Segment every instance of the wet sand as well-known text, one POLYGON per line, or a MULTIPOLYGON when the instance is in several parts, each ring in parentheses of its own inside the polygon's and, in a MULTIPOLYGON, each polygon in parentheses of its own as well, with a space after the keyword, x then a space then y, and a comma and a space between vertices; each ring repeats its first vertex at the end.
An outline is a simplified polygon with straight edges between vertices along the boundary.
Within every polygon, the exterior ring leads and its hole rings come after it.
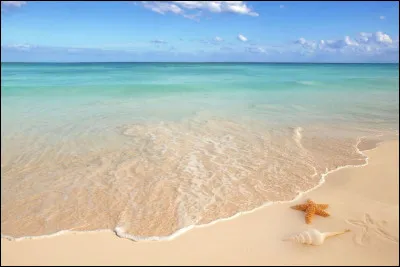
POLYGON ((369 158, 368 166, 341 169, 326 176, 326 182, 318 188, 304 195, 294 203, 275 204, 235 218, 227 221, 221 221, 209 226, 194 229, 170 241, 148 242, 135 242, 120 238, 111 232, 71 233, 49 238, 17 241, 1 240, 1 265, 174 265, 246 265, 399 265, 399 259, 399 187, 398 140, 383 142, 375 149, 364 152, 369 158), (329 232, 350 229, 351 232, 328 239, 320 246, 307 246, 281 240, 289 235, 309 228, 315 228, 323 232, 329 232), (304 223, 304 213, 288 208, 298 203, 303 203, 308 197, 319 203, 327 203, 331 206, 327 210, 332 216, 325 218, 316 215, 311 226, 304 223))

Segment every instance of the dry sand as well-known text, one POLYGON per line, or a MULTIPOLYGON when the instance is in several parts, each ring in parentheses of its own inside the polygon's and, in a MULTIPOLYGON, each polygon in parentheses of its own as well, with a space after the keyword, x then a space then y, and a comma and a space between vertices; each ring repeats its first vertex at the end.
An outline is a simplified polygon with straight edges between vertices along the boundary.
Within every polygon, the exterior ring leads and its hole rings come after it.
POLYGON ((388 141, 365 153, 369 158, 369 164, 364 167, 342 169, 327 176, 326 181, 322 186, 304 196, 294 203, 277 204, 259 209, 251 213, 245 214, 231 220, 219 222, 209 226, 194 229, 171 241, 153 242, 136 242, 119 238, 110 232, 68 234, 44 239, 16 241, 1 240, 1 265, 182 265, 348 265, 399 265, 399 164, 398 141, 388 141), (338 231, 350 229, 349 233, 327 239, 322 246, 310 246, 281 241, 289 235, 304 230, 311 227, 324 231, 338 231), (319 203, 330 203, 328 210, 332 216, 325 218, 316 216, 311 226, 304 223, 304 213, 288 208, 295 204, 304 202, 308 197, 319 203), (357 220, 365 226, 350 225, 346 220, 357 220), (363 222, 366 217, 370 219, 363 222))

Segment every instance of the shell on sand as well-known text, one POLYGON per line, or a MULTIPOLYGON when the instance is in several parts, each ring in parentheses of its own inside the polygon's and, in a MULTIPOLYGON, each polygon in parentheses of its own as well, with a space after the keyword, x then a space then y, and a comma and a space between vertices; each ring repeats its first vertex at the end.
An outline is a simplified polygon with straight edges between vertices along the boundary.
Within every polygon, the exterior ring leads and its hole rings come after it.
POLYGON ((326 238, 338 235, 343 234, 350 231, 351 230, 346 230, 339 232, 326 232, 322 233, 316 229, 311 228, 305 231, 296 234, 290 237, 283 240, 284 241, 291 241, 302 244, 313 245, 322 245, 324 242, 326 238))

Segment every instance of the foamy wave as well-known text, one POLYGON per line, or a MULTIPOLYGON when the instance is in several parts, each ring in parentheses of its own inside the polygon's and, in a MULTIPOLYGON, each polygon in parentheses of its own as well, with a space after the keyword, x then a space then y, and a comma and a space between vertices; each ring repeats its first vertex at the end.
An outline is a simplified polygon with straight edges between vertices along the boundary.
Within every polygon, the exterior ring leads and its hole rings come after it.
POLYGON ((27 239, 37 239, 48 238, 58 236, 65 234, 74 233, 106 232, 111 232, 115 233, 119 237, 129 239, 133 241, 168 241, 172 240, 185 233, 193 229, 207 227, 215 224, 220 222, 227 221, 234 219, 240 216, 245 214, 249 214, 274 204, 283 204, 287 203, 296 202, 305 195, 314 190, 322 186, 326 179, 325 179, 328 174, 332 173, 345 168, 358 167, 362 167, 368 165, 368 156, 361 151, 357 148, 362 139, 367 137, 360 137, 355 146, 359 153, 365 157, 365 163, 358 165, 349 165, 341 166, 333 170, 327 172, 321 175, 320 182, 314 187, 306 191, 300 193, 293 199, 289 201, 283 201, 267 202, 260 206, 248 211, 242 211, 235 214, 229 217, 225 218, 220 218, 206 224, 196 225, 190 225, 186 227, 182 228, 167 236, 154 236, 146 237, 133 235, 128 233, 121 227, 115 227, 114 230, 108 229, 102 229, 86 231, 82 231, 64 230, 57 232, 53 234, 38 236, 27 236, 16 238, 6 235, 1 234, 1 237, 10 240, 15 241, 19 241, 27 239))
POLYGON ((296 143, 299 147, 303 148, 302 144, 301 143, 302 136, 301 132, 303 131, 302 127, 296 127, 294 130, 294 135, 293 137, 296 143))
MULTIPOLYGON (((7 229, 10 234, 1 236, 13 240, 57 235, 70 232, 91 232, 93 228, 102 229, 112 229, 117 236, 137 241, 170 240, 196 227, 203 227, 223 220, 227 220, 272 204, 295 201, 304 194, 322 185, 327 174, 339 169, 367 164, 367 158, 358 148, 361 138, 351 150, 350 143, 339 140, 309 136, 309 131, 298 126, 290 131, 270 131, 258 125, 246 125, 220 120, 209 120, 149 125, 134 125, 122 132, 133 141, 129 150, 103 155, 100 161, 84 160, 82 169, 75 163, 70 175, 78 175, 72 171, 87 171, 79 182, 81 186, 74 189, 75 195, 70 193, 62 209, 50 209, 55 206, 50 204, 43 214, 31 213, 40 220, 45 219, 48 225, 60 225, 71 230, 44 228, 47 233, 39 233, 36 228, 22 227, 29 224, 37 225, 35 219, 31 221, 13 221, 14 217, 2 212, 2 230, 7 229), (344 165, 331 165, 331 156, 344 165), (97 163, 92 168, 87 166, 87 162, 97 163), (82 226, 83 222, 89 222, 90 227, 82 226), (358 164, 345 164, 353 160, 358 164), (80 188, 91 191, 78 192, 80 188), (27 235, 31 229, 37 231, 27 235)), ((22 209, 27 208, 25 212, 30 212, 29 207, 44 205, 39 199, 53 199, 52 203, 58 203, 65 196, 52 193, 39 198, 22 200, 1 207, 7 210, 11 208, 22 209)), ((56 157, 48 157, 54 161, 58 162, 56 157)), ((33 169, 23 169, 21 175, 26 171, 33 169)), ((10 169, 6 175, 15 170, 10 169)))
POLYGON ((314 85, 318 82, 314 81, 297 81, 298 84, 307 85, 314 85))
POLYGON ((310 192, 322 186, 326 179, 325 179, 328 174, 332 173, 345 168, 362 167, 368 165, 369 158, 362 151, 358 150, 358 146, 364 137, 360 137, 356 143, 355 147, 360 155, 364 156, 365 163, 358 165, 350 165, 340 166, 334 170, 328 171, 322 175, 319 183, 314 187, 306 191, 300 193, 293 199, 289 201, 283 201, 267 202, 260 206, 248 211, 242 211, 235 214, 227 218, 223 218, 217 219, 209 223, 200 225, 190 225, 186 227, 182 228, 167 236, 154 236, 146 237, 133 235, 128 233, 121 227, 117 227, 113 230, 107 229, 103 229, 87 231, 82 231, 64 230, 57 232, 53 234, 40 236, 27 236, 16 238, 6 235, 2 234, 2 238, 15 241, 19 241, 27 239, 36 239, 47 238, 61 235, 71 233, 103 232, 111 232, 115 233, 119 237, 129 239, 133 241, 168 241, 172 240, 185 233, 193 229, 205 227, 213 225, 219 222, 232 220, 242 215, 251 213, 271 205, 276 204, 281 204, 295 202, 310 192))

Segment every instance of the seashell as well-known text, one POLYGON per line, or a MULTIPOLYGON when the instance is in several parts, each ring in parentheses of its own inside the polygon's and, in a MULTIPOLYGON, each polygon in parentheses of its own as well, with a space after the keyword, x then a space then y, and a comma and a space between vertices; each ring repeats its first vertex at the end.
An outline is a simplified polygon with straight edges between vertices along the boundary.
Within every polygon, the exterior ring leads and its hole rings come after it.
POLYGON ((293 241, 297 243, 305 244, 310 245, 322 245, 324 242, 326 238, 342 234, 351 231, 347 229, 343 231, 339 232, 328 232, 322 233, 316 229, 310 229, 304 231, 296 234, 283 240, 284 241, 293 241))

